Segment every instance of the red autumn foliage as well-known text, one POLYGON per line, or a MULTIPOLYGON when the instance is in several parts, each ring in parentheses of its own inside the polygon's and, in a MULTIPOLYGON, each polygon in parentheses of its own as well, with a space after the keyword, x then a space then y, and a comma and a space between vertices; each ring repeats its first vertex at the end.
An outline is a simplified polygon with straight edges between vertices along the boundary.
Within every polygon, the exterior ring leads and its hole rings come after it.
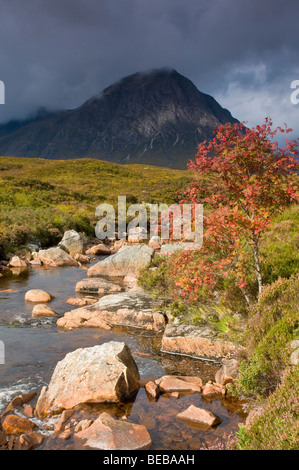
POLYGON ((298 200, 298 177, 299 163, 297 151, 298 141, 286 139, 286 146, 282 149, 273 138, 278 133, 289 133, 292 129, 278 127, 274 130, 271 119, 266 118, 265 124, 248 129, 242 124, 229 124, 221 126, 215 131, 215 138, 209 142, 204 142, 199 145, 195 161, 189 163, 189 169, 194 170, 195 180, 187 190, 185 202, 204 204, 204 229, 202 249, 198 252, 181 252, 171 259, 171 272, 175 278, 180 295, 190 300, 196 300, 202 287, 211 291, 215 288, 219 277, 233 276, 242 290, 246 285, 246 276, 250 270, 255 274, 260 294, 263 286, 260 257, 260 240, 263 233, 270 225, 272 216, 280 211, 294 200, 298 200))

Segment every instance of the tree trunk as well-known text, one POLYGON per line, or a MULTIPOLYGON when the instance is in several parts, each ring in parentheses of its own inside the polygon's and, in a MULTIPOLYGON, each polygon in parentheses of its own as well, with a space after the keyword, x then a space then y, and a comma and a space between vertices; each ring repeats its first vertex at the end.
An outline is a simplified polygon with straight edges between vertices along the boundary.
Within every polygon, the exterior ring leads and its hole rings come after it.
POLYGON ((261 266, 259 254, 259 249, 258 244, 255 240, 254 242, 253 247, 254 258, 256 271, 256 276, 257 278, 259 295, 261 294, 263 287, 262 275, 261 270, 261 266))

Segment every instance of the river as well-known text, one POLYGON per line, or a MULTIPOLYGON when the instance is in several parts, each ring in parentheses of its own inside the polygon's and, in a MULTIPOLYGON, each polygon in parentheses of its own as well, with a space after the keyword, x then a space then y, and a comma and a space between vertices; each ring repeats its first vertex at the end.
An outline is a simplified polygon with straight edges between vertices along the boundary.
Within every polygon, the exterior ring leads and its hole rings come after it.
MULTIPOLYGON (((5 364, 0 366, 0 413, 13 397, 23 392, 40 391, 41 387, 49 382, 56 363, 69 352, 81 347, 87 347, 111 341, 124 341, 129 347, 138 366, 141 378, 156 377, 175 374, 200 376, 204 382, 213 379, 218 366, 214 364, 188 358, 161 354, 159 350, 160 338, 148 332, 120 327, 109 331, 97 329, 85 328, 68 331, 57 328, 55 319, 47 318, 31 318, 33 304, 24 301, 25 293, 31 289, 43 289, 55 297, 50 304, 51 308, 60 314, 75 308, 66 303, 67 299, 75 296, 75 286, 78 281, 86 277, 86 269, 72 267, 58 268, 32 267, 22 271, 8 272, 0 280, 0 338, 5 344, 5 364)), ((205 445, 209 446, 222 437, 238 429, 238 424, 244 422, 245 414, 241 402, 225 398, 221 400, 204 401, 199 394, 186 394, 178 399, 163 396, 156 402, 149 400, 142 387, 133 401, 118 405, 101 405, 84 407, 80 412, 95 417, 104 409, 119 418, 126 416, 130 422, 144 424, 150 433, 153 443, 152 449, 161 450, 195 450, 205 445), (191 404, 206 408, 222 418, 221 424, 216 429, 204 430, 197 426, 192 426, 177 419, 176 414, 183 411, 191 404)), ((48 438, 40 449, 72 449, 76 445, 71 441, 48 438)))

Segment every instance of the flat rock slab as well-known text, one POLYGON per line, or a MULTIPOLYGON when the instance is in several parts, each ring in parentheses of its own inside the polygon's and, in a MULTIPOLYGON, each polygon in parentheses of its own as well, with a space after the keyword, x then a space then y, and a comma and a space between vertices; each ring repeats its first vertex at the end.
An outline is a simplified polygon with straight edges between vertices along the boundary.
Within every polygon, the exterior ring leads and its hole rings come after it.
POLYGON ((138 369, 129 349, 125 343, 115 342, 109 342, 101 345, 88 348, 78 349, 66 355, 64 359, 57 364, 48 387, 43 387, 36 405, 36 413, 39 419, 62 410, 67 410, 71 409, 77 405, 87 403, 118 403, 126 400, 138 391, 140 379, 138 369))
POLYGON ((75 434, 74 436, 75 440, 79 439, 85 441, 83 446, 101 450, 128 450, 132 451, 149 449, 152 444, 151 438, 145 426, 127 422, 116 420, 107 413, 102 413, 94 423, 86 429, 75 434))
POLYGON ((201 425, 203 429, 207 429, 211 427, 214 427, 221 423, 221 419, 209 411, 192 405, 181 413, 177 414, 177 418, 188 422, 201 425))
POLYGON ((154 250, 145 244, 140 244, 142 245, 125 246, 116 253, 93 266, 88 271, 88 277, 95 277, 103 275, 112 276, 125 276, 130 273, 138 273, 139 270, 149 264, 154 254, 154 250))
POLYGON ((155 331, 163 331, 166 325, 165 317, 162 313, 154 311, 152 307, 152 299, 144 294, 142 291, 131 291, 122 293, 107 295, 91 306, 84 307, 67 312, 64 316, 57 321, 57 326, 69 329, 83 327, 95 327, 108 329, 114 326, 121 325, 131 327, 137 327, 143 329, 155 331))
POLYGON ((195 357, 220 358, 233 355, 236 350, 236 344, 218 338, 214 336, 209 328, 205 327, 198 327, 182 325, 175 326, 170 323, 166 328, 162 340, 162 352, 184 354, 195 357))
POLYGON ((162 378, 155 380, 155 384, 159 387, 161 393, 182 392, 201 392, 202 386, 202 381, 199 377, 179 376, 163 376, 162 378))
POLYGON ((76 292, 79 292, 85 294, 104 294, 120 292, 124 290, 120 285, 109 280, 101 278, 89 278, 81 280, 77 283, 75 288, 76 292))

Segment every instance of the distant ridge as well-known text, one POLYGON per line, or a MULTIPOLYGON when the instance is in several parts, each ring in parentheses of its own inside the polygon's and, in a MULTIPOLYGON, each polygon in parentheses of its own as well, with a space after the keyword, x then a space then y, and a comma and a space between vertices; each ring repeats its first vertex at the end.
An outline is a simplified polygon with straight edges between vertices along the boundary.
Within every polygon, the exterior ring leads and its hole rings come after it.
POLYGON ((144 73, 137 73, 124 78, 90 99, 76 109, 53 113, 42 112, 33 119, 22 122, 17 121, 0 126, 0 156, 37 157, 52 159, 62 159, 90 157, 117 163, 138 163, 177 168, 185 168, 189 159, 193 159, 199 143, 212 138, 213 130, 221 124, 238 122, 229 111, 221 107, 214 98, 199 91, 191 81, 174 70, 160 69, 144 73))

